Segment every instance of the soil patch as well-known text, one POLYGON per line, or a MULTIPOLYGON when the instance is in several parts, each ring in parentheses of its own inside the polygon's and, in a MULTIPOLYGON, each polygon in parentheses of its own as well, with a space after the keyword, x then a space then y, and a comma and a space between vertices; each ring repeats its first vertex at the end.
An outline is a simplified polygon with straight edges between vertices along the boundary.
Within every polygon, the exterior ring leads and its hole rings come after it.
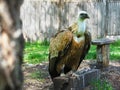
MULTIPOLYGON (((25 64, 23 65, 24 77, 24 90, 49 90, 50 85, 51 87, 52 82, 49 75, 48 70, 48 62, 44 62, 46 63, 37 64, 39 65, 25 64)), ((105 79, 110 82, 110 83, 115 90, 120 90, 120 61, 111 61, 109 67, 105 68, 101 70, 101 79, 105 79)), ((95 68, 95 61, 93 60, 84 60, 81 64, 79 68, 81 70, 87 68, 95 68)))

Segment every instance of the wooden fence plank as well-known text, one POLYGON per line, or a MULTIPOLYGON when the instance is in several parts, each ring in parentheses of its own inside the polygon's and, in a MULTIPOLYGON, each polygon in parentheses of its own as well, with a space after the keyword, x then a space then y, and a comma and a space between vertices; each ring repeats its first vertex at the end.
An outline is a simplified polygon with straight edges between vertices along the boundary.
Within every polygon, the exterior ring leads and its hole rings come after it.
POLYGON ((49 40, 58 30, 58 28, 65 28, 67 27, 76 21, 78 13, 81 10, 86 10, 90 16, 90 20, 87 21, 88 28, 92 34, 92 38, 94 39, 100 37, 102 37, 106 35, 120 35, 120 1, 116 0, 94 0, 84 1, 86 0, 78 1, 74 0, 76 1, 67 0, 66 2, 62 2, 61 10, 61 14, 59 17, 59 13, 60 11, 58 6, 58 2, 54 1, 56 0, 51 1, 41 0, 25 0, 21 10, 21 17, 23 21, 23 32, 25 39, 29 41, 42 40, 46 39, 49 40), (60 18, 60 23, 59 21, 60 18), (91 1, 93 2, 90 2, 91 1))

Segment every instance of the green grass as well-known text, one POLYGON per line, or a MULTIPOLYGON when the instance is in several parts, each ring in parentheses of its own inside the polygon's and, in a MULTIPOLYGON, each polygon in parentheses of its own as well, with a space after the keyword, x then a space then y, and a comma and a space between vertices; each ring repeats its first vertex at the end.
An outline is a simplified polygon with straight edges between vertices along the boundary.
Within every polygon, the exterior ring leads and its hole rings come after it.
MULTIPOLYGON (((48 60, 48 56, 49 46, 49 42, 45 41, 43 42, 35 42, 29 43, 28 41, 25 45, 24 58, 24 62, 28 63, 37 64, 48 60)), ((110 45, 110 60, 120 60, 120 40, 119 40, 114 43, 110 45)), ((90 50, 85 59, 90 59, 91 60, 96 59, 96 46, 92 45, 91 46, 90 50)))
POLYGON ((90 85, 92 86, 92 90, 114 90, 111 84, 106 80, 102 80, 98 79, 99 80, 95 80, 91 81, 90 85))
POLYGON ((32 43, 28 42, 25 44, 24 57, 24 62, 29 63, 35 64, 40 63, 44 61, 47 61, 48 59, 48 51, 49 43, 45 42, 34 42, 32 43))
POLYGON ((119 40, 114 43, 110 45, 110 59, 113 60, 120 60, 120 40, 119 40))
POLYGON ((89 60, 93 59, 96 59, 96 46, 93 45, 92 44, 88 53, 85 58, 86 59, 91 59, 89 60))

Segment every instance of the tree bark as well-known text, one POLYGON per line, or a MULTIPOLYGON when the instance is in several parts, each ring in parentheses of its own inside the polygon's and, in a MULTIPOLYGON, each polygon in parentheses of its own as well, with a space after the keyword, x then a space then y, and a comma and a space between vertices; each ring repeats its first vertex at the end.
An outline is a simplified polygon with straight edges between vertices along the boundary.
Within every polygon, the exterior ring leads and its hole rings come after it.
POLYGON ((23 55, 24 41, 22 33, 22 22, 20 18, 20 7, 23 2, 23 0, 0 0, 0 32, 0 90, 22 90, 23 79, 23 75, 21 67, 22 63, 23 55))

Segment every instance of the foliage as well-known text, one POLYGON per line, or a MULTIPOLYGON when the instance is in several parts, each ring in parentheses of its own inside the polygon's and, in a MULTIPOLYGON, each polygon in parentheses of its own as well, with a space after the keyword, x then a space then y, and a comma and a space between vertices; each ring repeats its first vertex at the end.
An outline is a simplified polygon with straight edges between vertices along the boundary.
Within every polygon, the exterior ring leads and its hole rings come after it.
POLYGON ((90 85, 92 86, 92 90, 113 90, 112 86, 107 80, 103 80, 97 79, 99 80, 95 80, 91 81, 91 84, 90 85))

